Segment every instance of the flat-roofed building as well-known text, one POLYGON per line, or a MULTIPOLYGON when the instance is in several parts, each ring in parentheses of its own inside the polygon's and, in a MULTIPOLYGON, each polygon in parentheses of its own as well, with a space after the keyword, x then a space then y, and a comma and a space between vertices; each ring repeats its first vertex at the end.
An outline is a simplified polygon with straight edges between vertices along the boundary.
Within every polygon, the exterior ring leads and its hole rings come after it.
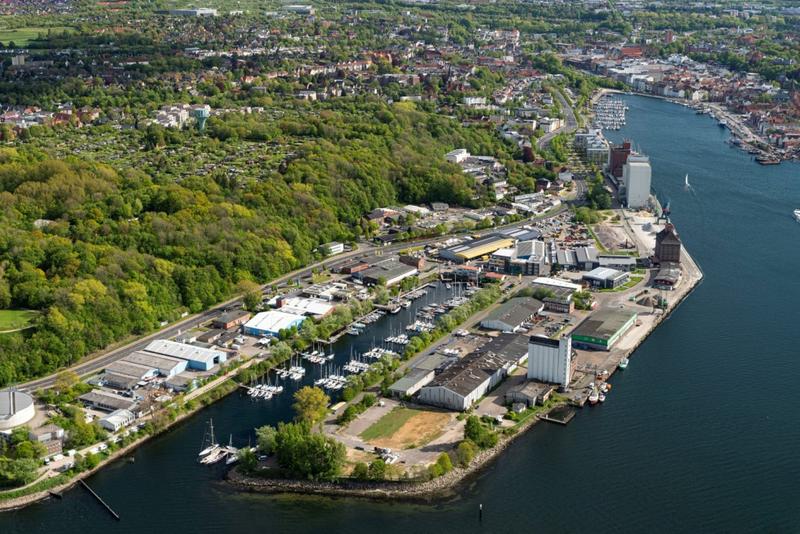
POLYGON ((9 430, 26 423, 32 419, 36 414, 33 397, 27 393, 12 389, 0 390, 0 430, 9 430))
POLYGON ((546 285, 534 282, 529 286, 534 293, 534 296, 538 297, 544 303, 544 311, 559 313, 572 313, 574 310, 574 303, 572 297, 576 290, 569 288, 556 285, 546 285))
POLYGON ((150 352, 136 351, 124 357, 121 361, 135 364, 156 369, 159 375, 169 378, 186 370, 188 362, 186 360, 157 354, 150 352))
POLYGON ((125 427, 128 426, 134 422, 136 418, 134 414, 130 411, 125 409, 119 409, 102 418, 98 422, 101 427, 111 432, 116 432, 125 427))
POLYGON ((592 287, 606 289, 612 289, 624 285, 630 278, 630 273, 603 267, 599 267, 583 275, 583 280, 587 281, 592 287))
POLYGON ((307 318, 303 315, 285 312, 278 310, 272 310, 256 314, 256 315, 244 325, 244 333, 248 335, 260 337, 265 336, 277 336, 280 331, 295 327, 299 328, 307 318))
POLYGON ((558 384, 563 387, 567 387, 570 382, 573 370, 572 357, 572 344, 570 336, 564 336, 559 339, 552 339, 541 336, 530 336, 528 344, 528 370, 527 375, 529 379, 558 384))
POLYGON ((224 363, 227 359, 227 354, 223 351, 175 342, 168 340, 156 340, 147 345, 145 350, 149 352, 180 359, 187 361, 187 367, 191 369, 203 371, 209 371, 217 365, 224 363))
POLYGON ((240 309, 224 313, 214 320, 212 323, 214 327, 225 330, 240 326, 246 323, 251 318, 251 314, 249 312, 240 309))
POLYGON ((443 259, 455 262, 460 263, 480 258, 484 256, 488 256, 499 249, 513 247, 515 240, 512 238, 501 235, 492 234, 478 239, 464 241, 464 242, 454 246, 440 250, 438 255, 443 259))
POLYGON ((304 315, 316 318, 322 318, 328 315, 334 311, 335 306, 328 301, 315 298, 292 297, 278 299, 278 304, 281 311, 298 315, 304 315))
POLYGON ((507 404, 522 403, 530 408, 537 404, 543 405, 548 399, 555 388, 551 385, 533 381, 527 381, 516 386, 509 388, 505 395, 505 399, 507 404))
POLYGON ((651 178, 651 165, 647 156, 636 154, 630 154, 623 166, 623 182, 625 187, 626 205, 629 208, 642 208, 647 206, 650 194, 651 178))
POLYGON ((574 292, 580 291, 582 288, 581 284, 576 284, 572 282, 558 278, 538 277, 532 281, 532 287, 537 286, 549 288, 564 288, 572 290, 574 292))
POLYGON ((132 410, 136 403, 135 400, 108 392, 100 390, 94 390, 80 396, 79 399, 84 405, 102 411, 111 412, 122 409, 128 410, 132 410))
POLYGON ((140 379, 125 375, 107 372, 102 375, 102 383, 105 387, 119 391, 130 391, 137 387, 140 381, 140 379))
POLYGON ((54 424, 48 424, 29 431, 28 436, 30 440, 42 443, 53 440, 59 440, 65 438, 65 433, 64 429, 54 424))
POLYGON ((400 262, 398 258, 392 258, 375 263, 367 269, 353 274, 354 278, 360 279, 365 285, 377 285, 382 283, 388 287, 396 284, 407 278, 417 275, 419 272, 415 267, 400 262))
POLYGON ((344 244, 340 242, 330 242, 320 246, 321 251, 327 256, 335 255, 344 252, 344 244))
POLYGON ((577 347, 604 350, 610 350, 617 341, 635 324, 637 317, 637 312, 618 310, 600 310, 593 313, 578 325, 571 334, 573 345, 577 347))
POLYGON ((138 381, 149 379, 157 376, 159 372, 155 368, 121 360, 118 360, 108 365, 105 369, 106 373, 127 376, 135 379, 138 381))
POLYGON ((542 302, 530 297, 517 297, 508 300, 490 312, 481 322, 481 327, 485 329, 496 330, 507 333, 516 332, 521 329, 523 324, 531 320, 533 316, 542 311, 544 307, 542 302))
POLYGON ((637 265, 635 257, 624 255, 599 255, 597 258, 598 266, 601 267, 615 269, 621 271, 625 271, 630 272, 635 270, 637 265))
POLYGON ((492 253, 487 267, 493 271, 513 275, 532 275, 536 276, 549 273, 549 266, 547 261, 546 246, 543 241, 530 240, 518 242, 515 247, 503 248, 492 253))

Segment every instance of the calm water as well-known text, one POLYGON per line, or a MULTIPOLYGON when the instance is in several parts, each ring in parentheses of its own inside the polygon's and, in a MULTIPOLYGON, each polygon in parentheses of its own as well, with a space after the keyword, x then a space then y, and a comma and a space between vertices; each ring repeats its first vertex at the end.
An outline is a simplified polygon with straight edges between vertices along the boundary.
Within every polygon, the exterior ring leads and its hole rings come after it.
MULTIPOLYGON (((613 378, 614 390, 603 407, 583 410, 567 428, 543 425, 525 435, 453 502, 434 505, 385 504, 351 500, 235 494, 219 482, 221 470, 201 469, 194 461, 208 416, 222 434, 233 433, 234 441, 246 441, 253 427, 290 417, 290 391, 272 402, 252 402, 236 393, 138 450, 135 464, 117 463, 88 480, 123 518, 118 524, 81 490, 70 491, 64 498, 0 516, 0 532, 23 533, 180 531, 185 532, 460 532, 655 532, 744 531, 783 532, 800 530, 800 415, 794 406, 798 380, 798 278, 800 225, 792 219, 791 210, 800 207, 800 165, 761 167, 747 155, 724 144, 727 134, 711 119, 659 100, 628 96, 630 109, 626 130, 609 134, 617 140, 627 137, 652 158, 655 188, 663 201, 670 200, 674 219, 685 243, 707 276, 691 297, 637 351, 629 369, 613 378), (683 191, 683 178, 688 172, 695 191, 683 191), (478 503, 484 504, 483 523, 477 521, 478 503)), ((337 348, 341 359, 347 359, 347 339, 337 348)), ((402 315, 386 321, 404 321, 402 315)))

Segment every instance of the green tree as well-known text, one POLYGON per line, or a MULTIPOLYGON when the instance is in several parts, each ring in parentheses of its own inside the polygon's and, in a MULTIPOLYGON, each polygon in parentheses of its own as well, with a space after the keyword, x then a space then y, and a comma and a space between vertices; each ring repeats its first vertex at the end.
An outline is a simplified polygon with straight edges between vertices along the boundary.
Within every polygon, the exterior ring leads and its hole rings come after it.
POLYGON ((463 467, 467 467, 476 455, 478 450, 474 443, 470 440, 462 440, 459 444, 456 450, 456 458, 459 465, 463 467))
POLYGON ((369 468, 366 463, 362 462, 358 462, 353 468, 352 477, 358 480, 365 480, 369 479, 369 468))
POLYGON ((254 452, 248 447, 239 450, 237 455, 241 469, 245 472, 250 472, 254 471, 258 464, 258 460, 254 452))
POLYGON ((259 451, 264 454, 272 454, 275 450, 277 430, 273 426, 266 425, 256 429, 256 433, 257 447, 259 451))
POLYGON ((377 459, 370 463, 368 470, 369 478, 373 480, 381 480, 385 479, 387 467, 385 461, 381 459, 377 459))
POLYGON ((237 291, 242 294, 244 308, 249 311, 254 312, 259 310, 263 299, 260 286, 254 282, 247 280, 241 280, 237 286, 237 291))
POLYGON ((306 386, 298 390, 294 395, 294 401, 293 408, 295 412, 295 420, 299 422, 306 423, 312 426, 318 422, 322 421, 327 413, 327 409, 330 399, 323 390, 317 387, 306 386))

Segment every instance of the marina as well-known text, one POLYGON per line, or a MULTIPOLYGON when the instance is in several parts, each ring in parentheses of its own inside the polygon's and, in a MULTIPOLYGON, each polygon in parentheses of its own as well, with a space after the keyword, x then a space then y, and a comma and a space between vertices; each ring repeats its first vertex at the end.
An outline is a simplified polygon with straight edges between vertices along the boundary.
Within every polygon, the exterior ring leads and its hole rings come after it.
MULTIPOLYGON (((249 531, 267 516, 277 532, 314 532, 354 526, 393 534, 424 529, 444 532, 515 531, 521 527, 543 531, 598 531, 598 514, 577 514, 563 499, 597 509, 605 523, 602 532, 622 527, 621 517, 629 524, 679 531, 689 523, 708 532, 733 532, 754 524, 764 530, 782 532, 795 530, 797 454, 798 417, 790 408, 779 418, 774 417, 776 395, 758 395, 743 404, 741 384, 778 392, 792 391, 796 359, 793 332, 773 317, 796 315, 794 266, 800 258, 796 249, 778 246, 798 229, 792 216, 800 194, 796 164, 758 167, 747 154, 730 150, 722 143, 729 133, 688 110, 654 99, 625 97, 631 108, 626 126, 617 134, 635 138, 654 160, 654 186, 672 201, 673 217, 706 276, 702 286, 635 351, 635 364, 611 377, 614 395, 596 409, 578 411, 568 426, 542 425, 515 441, 494 465, 452 499, 438 506, 348 499, 232 494, 224 488, 215 469, 198 469, 195 456, 209 417, 237 443, 246 444, 257 426, 291 420, 292 391, 313 379, 311 373, 297 382, 285 381, 285 393, 268 403, 253 402, 242 389, 138 449, 136 464, 120 462, 87 480, 126 519, 114 524, 116 532, 133 533, 152 528, 152 514, 161 514, 160 528, 194 532, 249 531), (766 263, 776 266, 769 276, 752 276, 748 291, 733 291, 749 272, 757 272, 766 263), (750 294, 775 295, 769 315, 753 308, 750 294), (538 492, 535 510, 520 506, 518 496, 541 486, 551 491, 538 492), (647 497, 630 507, 630 489, 647 487, 647 497), (746 218, 730 214, 751 212, 756 201, 765 206, 762 216, 746 218), (688 172, 699 199, 683 192, 683 176, 688 172), (751 243, 755 250, 745 255, 741 252, 741 242, 751 243), (476 517, 479 503, 484 508, 482 527, 476 517), (742 313, 734 320, 722 307, 742 313), (602 480, 602 491, 587 481, 602 480), (169 476, 170 485, 153 483, 169 476), (770 351, 763 351, 764 340, 770 340, 770 351)), ((0 528, 11 534, 57 533, 63 524, 92 532, 113 521, 86 491, 67 491, 63 497, 0 516, 0 528)), ((449 296, 433 295, 394 315, 388 314, 357 337, 345 336, 332 347, 337 367, 348 363, 352 354, 368 352, 377 341, 406 328, 424 305, 448 300, 449 296)), ((325 367, 302 362, 311 370, 325 367)))
POLYGON ((626 112, 629 108, 622 99, 608 96, 599 99, 595 105, 593 111, 593 127, 605 130, 618 130, 626 125, 626 112))

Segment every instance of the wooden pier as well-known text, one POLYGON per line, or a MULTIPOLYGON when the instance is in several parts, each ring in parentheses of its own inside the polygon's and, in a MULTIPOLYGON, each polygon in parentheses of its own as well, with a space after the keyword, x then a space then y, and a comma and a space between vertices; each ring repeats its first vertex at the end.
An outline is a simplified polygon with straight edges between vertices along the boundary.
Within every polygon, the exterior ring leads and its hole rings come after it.
POLYGON ((538 415, 541 420, 565 426, 575 417, 575 411, 567 407, 556 407, 546 414, 538 415))
POLYGON ((119 522, 121 518, 98 494, 87 485, 83 479, 80 479, 79 482, 90 494, 94 496, 97 501, 119 522))

